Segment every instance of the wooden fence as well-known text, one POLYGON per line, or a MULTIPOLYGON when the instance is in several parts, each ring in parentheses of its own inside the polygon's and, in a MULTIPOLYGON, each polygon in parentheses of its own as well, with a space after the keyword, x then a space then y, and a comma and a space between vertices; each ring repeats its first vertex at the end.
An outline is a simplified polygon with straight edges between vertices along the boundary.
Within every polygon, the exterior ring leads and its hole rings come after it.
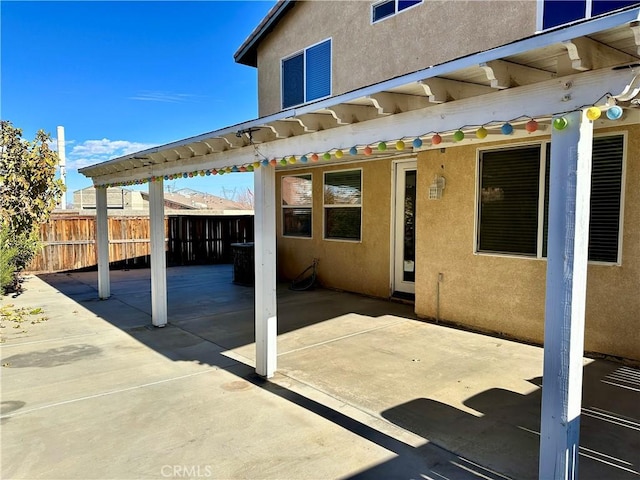
MULTIPOLYGON (((232 262, 231 244, 237 242, 251 242, 254 238, 253 216, 248 215, 228 216, 208 216, 170 215, 165 218, 165 226, 168 265, 184 265, 222 263, 232 262)), ((34 259, 28 269, 33 272, 51 272, 95 268, 97 264, 95 241, 96 235, 95 216, 53 215, 49 222, 41 226, 40 237, 43 246, 42 250, 34 259)), ((139 217, 114 216, 108 217, 109 235, 109 256, 111 268, 132 268, 149 266, 150 244, 150 226, 148 217, 139 217)))

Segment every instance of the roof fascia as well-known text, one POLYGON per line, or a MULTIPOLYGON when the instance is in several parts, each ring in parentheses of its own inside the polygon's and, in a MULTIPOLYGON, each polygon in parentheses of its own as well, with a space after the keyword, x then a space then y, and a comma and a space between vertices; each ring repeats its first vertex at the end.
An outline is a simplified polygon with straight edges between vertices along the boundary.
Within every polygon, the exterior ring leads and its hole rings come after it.
POLYGON ((295 0, 281 0, 272 8, 261 22, 243 43, 234 54, 234 59, 236 63, 242 64, 253 67, 257 67, 257 47, 267 34, 271 32, 289 9, 295 5, 295 0))
POLYGON ((91 170, 96 167, 102 167, 128 159, 155 153, 224 135, 261 126, 274 121, 285 119, 327 108, 381 92, 396 87, 442 75, 490 61, 500 59, 550 45, 613 28, 635 21, 640 21, 640 7, 606 16, 588 20, 580 24, 576 24, 548 31, 495 48, 456 59, 448 62, 423 69, 349 92, 296 108, 285 110, 268 116, 255 119, 167 144, 133 153, 77 170, 83 174, 91 178, 91 170))

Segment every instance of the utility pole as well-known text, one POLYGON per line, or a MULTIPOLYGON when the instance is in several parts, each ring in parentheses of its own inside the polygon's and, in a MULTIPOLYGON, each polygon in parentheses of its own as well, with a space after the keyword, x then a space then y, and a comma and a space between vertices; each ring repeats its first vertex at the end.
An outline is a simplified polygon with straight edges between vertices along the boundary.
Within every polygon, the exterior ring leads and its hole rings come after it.
MULTIPOLYGON (((66 164, 65 149, 64 126, 57 126, 57 147, 59 160, 60 174, 60 178, 64 186, 66 187, 66 164)), ((61 202, 59 206, 60 209, 66 209, 66 192, 62 192, 61 202)))

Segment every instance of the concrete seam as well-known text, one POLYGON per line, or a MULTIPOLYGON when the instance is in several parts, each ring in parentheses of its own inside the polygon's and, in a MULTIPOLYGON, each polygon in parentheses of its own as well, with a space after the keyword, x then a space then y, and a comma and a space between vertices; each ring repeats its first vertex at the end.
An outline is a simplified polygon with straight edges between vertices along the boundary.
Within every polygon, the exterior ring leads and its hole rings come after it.
POLYGON ((0 419, 10 418, 30 413, 41 410, 78 402, 126 392, 174 381, 192 377, 212 372, 218 370, 218 368, 214 368, 203 371, 170 378, 148 383, 120 389, 100 393, 54 403, 22 411, 0 416, 0 419))
POLYGON ((398 325, 407 321, 406 319, 389 324, 360 331, 345 335, 321 342, 291 350, 279 353, 278 356, 283 356, 291 353, 295 353, 301 351, 311 348, 339 341, 348 338, 375 331, 398 325))

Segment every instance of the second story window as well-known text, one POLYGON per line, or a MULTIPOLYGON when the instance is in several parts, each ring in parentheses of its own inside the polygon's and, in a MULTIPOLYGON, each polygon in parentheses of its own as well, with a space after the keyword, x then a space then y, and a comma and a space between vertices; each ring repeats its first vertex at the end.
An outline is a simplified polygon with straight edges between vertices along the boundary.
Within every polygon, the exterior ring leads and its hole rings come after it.
POLYGON ((383 19, 394 15, 401 11, 402 11, 419 4, 424 0, 383 0, 372 5, 372 24, 383 19))
POLYGON ((329 96, 331 92, 331 40, 329 39, 310 47, 282 61, 282 108, 287 108, 329 96))

